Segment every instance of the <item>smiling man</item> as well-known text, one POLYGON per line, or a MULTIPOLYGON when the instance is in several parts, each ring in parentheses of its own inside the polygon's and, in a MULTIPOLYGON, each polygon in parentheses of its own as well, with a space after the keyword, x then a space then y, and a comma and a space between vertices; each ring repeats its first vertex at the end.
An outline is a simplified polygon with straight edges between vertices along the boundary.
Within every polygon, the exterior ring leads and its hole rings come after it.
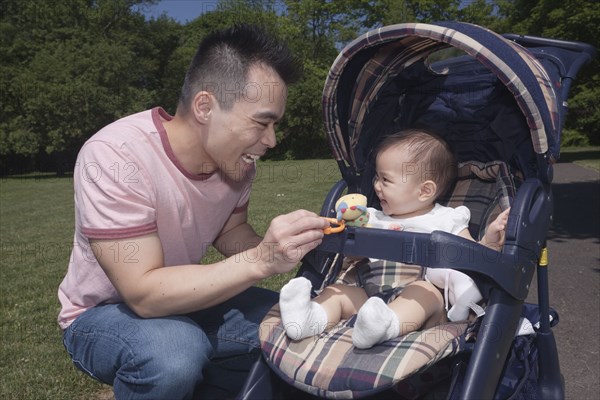
POLYGON ((116 398, 172 399, 193 397, 194 393, 208 399, 236 392, 259 351, 257 329, 264 314, 277 300, 278 294, 252 286, 263 278, 292 270, 301 257, 320 243, 326 222, 313 213, 300 210, 273 219, 263 239, 247 223, 248 202, 257 159, 276 144, 275 128, 285 112, 287 88, 298 76, 289 49, 257 27, 239 26, 209 35, 202 41, 186 75, 176 114, 170 117, 161 107, 126 117, 105 127, 89 139, 80 151, 74 176, 76 221, 74 245, 67 273, 57 292, 62 305, 58 323, 64 331, 64 344, 75 365, 93 377, 112 386, 116 398), (211 265, 197 265, 211 244, 228 258, 211 265))

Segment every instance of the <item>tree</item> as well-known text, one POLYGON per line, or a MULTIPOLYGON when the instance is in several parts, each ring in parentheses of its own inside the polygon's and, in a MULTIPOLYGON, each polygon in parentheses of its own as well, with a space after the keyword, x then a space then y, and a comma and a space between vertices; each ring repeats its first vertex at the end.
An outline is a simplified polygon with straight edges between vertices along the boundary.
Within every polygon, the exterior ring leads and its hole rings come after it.
MULTIPOLYGON (((360 0, 219 0, 212 9, 184 26, 165 16, 147 21, 139 10, 157 0, 3 0, 0 4, 0 165, 4 172, 8 157, 19 156, 33 158, 45 154, 73 156, 85 140, 103 126, 124 115, 158 105, 174 113, 186 69, 201 39, 211 31, 243 22, 261 24, 288 42, 304 70, 304 78, 295 86, 290 88, 286 115, 279 128, 280 145, 270 155, 277 158, 303 158, 329 155, 322 120, 321 99, 324 82, 331 64, 343 46, 369 29, 390 24, 455 19, 479 24, 501 33, 510 32, 586 42, 598 47, 600 43, 600 3, 583 0, 360 0)), ((568 140, 585 139, 579 143, 600 143, 600 107, 600 62, 598 58, 578 76, 569 101, 571 108, 564 131, 568 140)))
MULTIPOLYGON (((600 3, 586 0, 504 0, 498 3, 500 11, 505 18, 505 23, 502 32, 511 31, 515 33, 524 34, 589 43, 598 49, 600 45, 600 3)), ((563 132, 563 144, 600 144, 600 108, 597 104, 600 100, 600 59, 597 57, 580 72, 571 91, 569 102, 570 111, 563 132)))
POLYGON ((3 39, 1 45, 2 63, 2 101, 0 129, 0 156, 13 154, 31 156, 44 152, 48 154, 74 153, 89 136, 106 124, 128 113, 146 108, 152 104, 160 87, 160 75, 165 49, 174 42, 166 29, 159 34, 165 34, 161 48, 157 48, 158 35, 155 27, 169 24, 165 20, 146 24, 144 16, 131 10, 133 5, 146 3, 140 0, 63 0, 25 1, 11 0, 3 3, 1 26, 3 39))

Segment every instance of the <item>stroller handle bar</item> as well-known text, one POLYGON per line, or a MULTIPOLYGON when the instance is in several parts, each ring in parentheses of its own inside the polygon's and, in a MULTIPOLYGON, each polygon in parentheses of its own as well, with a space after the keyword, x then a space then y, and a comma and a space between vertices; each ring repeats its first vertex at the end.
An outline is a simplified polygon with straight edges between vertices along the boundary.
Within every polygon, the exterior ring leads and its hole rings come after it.
POLYGON ((513 41, 525 47, 538 47, 543 46, 556 47, 585 54, 588 57, 588 61, 594 58, 596 54, 596 49, 591 45, 586 43, 575 41, 569 41, 557 39, 537 37, 535 36, 523 35, 509 33, 501 35, 509 40, 513 41))

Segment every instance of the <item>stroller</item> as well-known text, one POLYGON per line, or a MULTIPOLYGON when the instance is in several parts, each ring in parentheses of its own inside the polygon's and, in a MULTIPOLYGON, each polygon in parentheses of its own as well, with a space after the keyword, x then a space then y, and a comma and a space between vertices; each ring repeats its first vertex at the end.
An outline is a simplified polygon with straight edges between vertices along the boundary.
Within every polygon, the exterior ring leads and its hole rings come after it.
MULTIPOLYGON (((457 22, 442 22, 434 24, 398 24, 371 31, 351 42, 334 61, 324 87, 323 104, 326 130, 343 178, 331 189, 322 206, 321 216, 335 217, 335 203, 345 192, 365 194, 371 207, 379 207, 372 186, 374 167, 372 151, 385 135, 410 127, 425 127, 444 137, 455 150, 459 164, 458 180, 441 204, 452 206, 465 205, 471 210, 470 233, 476 240, 482 236, 486 227, 501 210, 511 207, 503 250, 499 252, 440 230, 429 234, 351 227, 325 237, 321 245, 305 257, 298 274, 310 279, 317 290, 335 282, 359 284, 352 268, 345 269, 344 256, 370 257, 427 268, 452 268, 466 273, 474 279, 484 297, 485 314, 469 321, 450 322, 427 330, 411 333, 364 350, 355 349, 350 338, 355 316, 319 336, 292 342, 285 334, 276 305, 264 319, 260 332, 263 356, 254 367, 239 398, 248 399, 325 397, 330 398, 385 397, 406 399, 446 397, 464 399, 525 398, 564 399, 564 386, 559 366, 557 350, 551 327, 559 321, 556 312, 549 307, 548 274, 545 240, 552 217, 552 165, 559 157, 560 132, 565 118, 567 93, 579 68, 595 56, 595 49, 587 44, 516 35, 501 36, 479 26, 457 22), (538 304, 525 304, 534 273, 537 272, 538 304), (518 326, 524 321, 536 326, 527 335, 515 337, 518 326)), ((395 283, 417 277, 405 272, 389 278, 395 283)))

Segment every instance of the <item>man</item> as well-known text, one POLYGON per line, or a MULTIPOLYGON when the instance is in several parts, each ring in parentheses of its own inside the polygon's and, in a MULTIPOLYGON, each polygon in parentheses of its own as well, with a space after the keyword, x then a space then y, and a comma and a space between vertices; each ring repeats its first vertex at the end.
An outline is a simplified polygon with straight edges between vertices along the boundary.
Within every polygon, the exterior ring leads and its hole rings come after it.
POLYGON ((257 326, 268 309, 277 301, 277 294, 251 286, 265 277, 292 270, 301 257, 320 243, 326 222, 313 213, 301 210, 273 219, 263 239, 247 224, 247 207, 256 160, 276 144, 275 127, 284 114, 287 88, 298 76, 289 50, 257 27, 239 26, 209 35, 202 42, 187 72, 176 114, 172 117, 159 107, 111 123, 89 139, 79 153, 74 177, 76 218, 75 242, 68 271, 57 292, 62 305, 58 323, 64 330, 64 344, 76 366, 98 380, 112 385, 116 398, 174 399, 191 397, 196 389, 205 398, 216 397, 228 390, 234 393, 241 385, 249 367, 258 354, 257 326), (197 265, 209 243, 229 258, 212 265, 197 265))

